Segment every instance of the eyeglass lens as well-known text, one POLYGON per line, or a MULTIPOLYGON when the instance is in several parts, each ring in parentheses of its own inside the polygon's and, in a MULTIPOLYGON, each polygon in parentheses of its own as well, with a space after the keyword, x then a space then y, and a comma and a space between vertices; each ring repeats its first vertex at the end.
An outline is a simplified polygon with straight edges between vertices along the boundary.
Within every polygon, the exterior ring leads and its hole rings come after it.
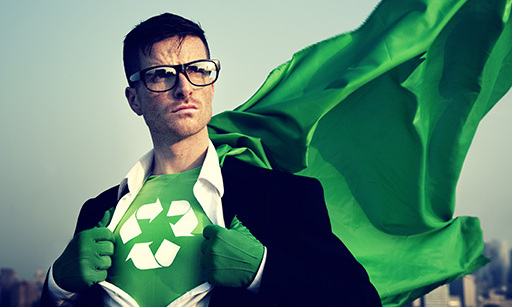
MULTIPOLYGON (((216 81, 217 75, 217 67, 213 61, 200 61, 187 64, 183 73, 185 74, 190 83, 196 86, 205 86, 211 84, 216 81)), ((172 67, 156 67, 145 72, 144 77, 144 81, 148 89, 155 91, 165 91, 174 87, 176 83, 178 71, 172 67)))

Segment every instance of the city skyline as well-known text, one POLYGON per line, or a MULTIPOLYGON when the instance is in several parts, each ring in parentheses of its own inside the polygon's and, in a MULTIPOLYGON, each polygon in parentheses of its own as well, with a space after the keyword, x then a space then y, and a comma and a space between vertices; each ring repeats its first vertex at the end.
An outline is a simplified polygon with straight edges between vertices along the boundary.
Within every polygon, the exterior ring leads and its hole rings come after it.
MULTIPOLYGON (((485 254, 495 258, 496 262, 492 263, 470 274, 456 280, 451 283, 440 286, 423 296, 404 306, 407 307, 429 307, 452 306, 467 307, 486 306, 486 304, 494 304, 498 306, 512 306, 512 271, 511 267, 512 249, 508 242, 495 240, 485 243, 485 254)), ((8 268, 0 267, 0 306, 27 306, 38 301, 46 273, 41 270, 36 271, 32 279, 28 280, 19 278, 14 268, 8 268)))
MULTIPOLYGON (((33 275, 27 274, 18 274, 20 271, 24 271, 20 268, 12 267, 4 265, 5 264, 0 263, 0 269, 9 268, 7 269, 12 269, 16 272, 20 280, 30 280, 34 279, 34 277, 40 276, 41 271, 45 275, 46 275, 48 268, 36 268, 32 274, 33 275)), ((507 246, 507 251, 510 255, 512 252, 512 241, 504 240, 490 239, 492 240, 486 241, 484 243, 485 245, 496 244, 494 243, 502 244, 506 246, 507 246)), ((512 263, 512 259, 509 259, 510 263, 511 265, 512 263)), ((486 266, 490 264, 488 262, 488 264, 486 266)), ((511 268, 512 270, 512 265, 511 268)), ((479 270, 478 268, 477 271, 479 270)))

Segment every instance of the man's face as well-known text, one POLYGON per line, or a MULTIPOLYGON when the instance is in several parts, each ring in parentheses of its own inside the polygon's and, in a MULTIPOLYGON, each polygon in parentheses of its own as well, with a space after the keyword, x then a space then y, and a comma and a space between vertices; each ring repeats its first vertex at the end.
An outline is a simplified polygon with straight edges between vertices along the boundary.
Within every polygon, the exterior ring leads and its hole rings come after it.
MULTIPOLYGON (((153 138, 166 139, 178 141, 207 130, 206 126, 210 120, 212 112, 212 104, 214 86, 198 87, 191 84, 183 74, 179 74, 176 86, 167 92, 150 92, 141 81, 135 83, 135 88, 127 88, 126 96, 134 112, 143 116, 153 138)), ((203 42, 197 37, 188 36, 180 43, 178 37, 172 37, 154 44, 150 55, 146 56, 141 53, 139 55, 142 69, 159 65, 173 65, 182 64, 201 59, 207 59, 207 53, 203 42)))

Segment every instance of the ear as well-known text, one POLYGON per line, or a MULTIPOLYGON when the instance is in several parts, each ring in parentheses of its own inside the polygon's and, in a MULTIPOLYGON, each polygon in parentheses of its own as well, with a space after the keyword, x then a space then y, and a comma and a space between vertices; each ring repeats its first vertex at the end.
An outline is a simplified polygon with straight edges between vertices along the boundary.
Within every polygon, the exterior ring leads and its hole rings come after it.
POLYGON ((131 108, 137 115, 141 116, 143 113, 142 114, 142 109, 139 103, 139 102, 135 88, 131 87, 127 87, 125 90, 125 95, 131 108))

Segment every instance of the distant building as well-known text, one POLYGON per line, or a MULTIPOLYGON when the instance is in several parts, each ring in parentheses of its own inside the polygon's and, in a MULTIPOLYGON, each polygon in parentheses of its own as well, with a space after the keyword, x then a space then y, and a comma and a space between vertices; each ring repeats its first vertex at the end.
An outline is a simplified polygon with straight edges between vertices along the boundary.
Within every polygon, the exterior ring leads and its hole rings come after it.
POLYGON ((9 268, 2 268, 0 271, 0 286, 3 287, 8 287, 18 282, 20 280, 19 279, 16 273, 13 269, 9 268))
POLYGON ((12 306, 21 307, 31 307, 40 301, 39 300, 41 291, 41 287, 37 285, 32 282, 27 281, 23 281, 16 284, 13 288, 11 296, 11 300, 12 306))
POLYGON ((510 249, 508 243, 505 241, 500 241, 494 240, 488 243, 485 243, 484 254, 491 259, 491 262, 477 272, 477 278, 485 282, 488 288, 484 290, 503 288, 508 284, 508 273, 510 269, 510 249))
POLYGON ((451 306, 472 307, 477 307, 477 294, 475 281, 475 277, 472 275, 467 275, 464 277, 456 280, 449 285, 449 292, 452 300, 451 306))
POLYGON ((448 285, 442 285, 420 298, 419 298, 409 305, 407 306, 418 307, 449 307, 450 297, 448 285))
POLYGON ((40 294, 42 289, 41 276, 40 276, 42 272, 37 271, 33 281, 20 281, 14 270, 9 268, 2 268, 0 272, 0 307, 31 307, 39 305, 40 294))
MULTIPOLYGON (((507 289, 507 296, 506 294, 507 299, 512 299, 512 266, 510 266, 508 272, 507 289)), ((511 249, 509 256, 510 254, 510 258, 508 259, 512 259, 512 251, 511 249)))
POLYGON ((38 269, 34 275, 34 277, 33 282, 37 285, 41 286, 42 287, 46 278, 46 273, 42 270, 38 269))
POLYGON ((454 280, 451 284, 440 287, 411 303, 402 307, 444 307, 448 306, 453 307, 485 307, 489 306, 512 307, 512 267, 511 265, 512 253, 508 242, 494 240, 485 244, 484 255, 491 259, 491 262, 471 274, 460 279, 454 280))
POLYGON ((0 306, 2 307, 7 306, 5 307, 11 306, 11 296, 13 288, 19 281, 18 277, 14 270, 9 268, 2 268, 0 271, 0 306))

